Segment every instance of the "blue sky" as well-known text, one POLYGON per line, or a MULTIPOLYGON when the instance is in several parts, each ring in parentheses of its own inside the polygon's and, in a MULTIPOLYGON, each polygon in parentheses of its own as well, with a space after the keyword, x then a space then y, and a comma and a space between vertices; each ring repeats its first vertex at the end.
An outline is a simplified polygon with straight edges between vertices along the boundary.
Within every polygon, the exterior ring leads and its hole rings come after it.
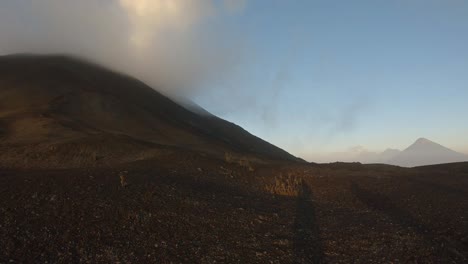
POLYGON ((248 50, 245 61, 237 71, 236 76, 217 85, 212 93, 199 96, 196 101, 212 112, 241 125, 251 132, 286 149, 295 154, 311 159, 323 152, 339 152, 360 144, 369 150, 380 151, 388 147, 404 149, 419 137, 425 137, 459 151, 468 153, 468 1, 440 1, 404 0, 398 1, 248 1, 242 14, 225 19, 223 27, 240 33, 248 50))
POLYGON ((334 160, 330 153, 343 152, 361 146, 370 151, 381 151, 387 148, 406 148, 418 138, 424 137, 461 152, 468 153, 468 8, 468 0, 363 0, 359 1, 315 0, 96 0, 0 0, 0 54, 24 52, 33 53, 64 53, 82 56, 119 71, 135 76, 169 96, 192 99, 212 113, 238 124, 254 134, 308 160, 334 160))

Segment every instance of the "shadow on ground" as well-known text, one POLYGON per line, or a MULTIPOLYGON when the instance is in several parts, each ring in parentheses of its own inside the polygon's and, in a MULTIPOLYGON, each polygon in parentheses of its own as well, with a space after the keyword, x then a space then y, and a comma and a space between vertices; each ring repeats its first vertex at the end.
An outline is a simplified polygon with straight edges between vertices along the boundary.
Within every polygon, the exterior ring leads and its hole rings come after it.
POLYGON ((295 230, 293 246, 294 248, 295 256, 294 263, 323 263, 323 248, 319 230, 317 223, 316 211, 312 202, 313 195, 309 186, 304 182, 302 182, 299 195, 297 199, 296 218, 294 226, 295 230))

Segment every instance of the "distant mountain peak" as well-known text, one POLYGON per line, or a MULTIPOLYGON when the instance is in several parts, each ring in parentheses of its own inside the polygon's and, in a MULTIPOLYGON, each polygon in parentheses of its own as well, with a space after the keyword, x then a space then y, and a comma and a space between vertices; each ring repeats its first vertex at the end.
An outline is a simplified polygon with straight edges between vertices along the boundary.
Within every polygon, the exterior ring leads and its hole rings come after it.
POLYGON ((418 150, 440 149, 443 149, 453 151, 437 143, 425 138, 418 138, 413 144, 408 147, 405 151, 418 150))
POLYGON ((450 149, 442 145, 425 138, 419 138, 411 145, 399 154, 392 159, 388 161, 391 165, 392 164, 403 166, 417 166, 435 164, 454 162, 464 161, 468 160, 467 156, 450 149))
POLYGON ((426 138, 422 137, 420 138, 418 138, 415 142, 415 143, 422 144, 431 143, 436 144, 436 143, 426 138))

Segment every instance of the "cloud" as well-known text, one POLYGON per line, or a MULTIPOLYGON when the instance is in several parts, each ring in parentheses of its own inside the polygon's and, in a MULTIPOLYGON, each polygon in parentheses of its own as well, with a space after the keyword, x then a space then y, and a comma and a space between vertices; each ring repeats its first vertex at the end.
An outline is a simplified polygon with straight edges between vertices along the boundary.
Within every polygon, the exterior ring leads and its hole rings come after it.
POLYGON ((0 2, 0 54, 23 53, 64 53, 84 57, 111 68, 137 77, 166 94, 171 96, 189 98, 203 91, 208 83, 213 83, 225 77, 238 65, 242 57, 242 48, 236 40, 238 36, 231 32, 224 32, 209 24, 214 25, 222 21, 223 16, 234 15, 242 11, 245 6, 245 1, 226 1, 220 5, 214 0, 79 0, 6 0, 0 2))
POLYGON ((119 0, 120 6, 125 10, 132 25, 132 34, 130 37, 131 42, 139 49, 147 49, 152 48, 152 44, 166 31, 179 33, 183 33, 189 30, 205 18, 209 17, 215 13, 214 7, 210 0, 187 1, 175 0, 161 0, 157 1, 151 0, 119 0))

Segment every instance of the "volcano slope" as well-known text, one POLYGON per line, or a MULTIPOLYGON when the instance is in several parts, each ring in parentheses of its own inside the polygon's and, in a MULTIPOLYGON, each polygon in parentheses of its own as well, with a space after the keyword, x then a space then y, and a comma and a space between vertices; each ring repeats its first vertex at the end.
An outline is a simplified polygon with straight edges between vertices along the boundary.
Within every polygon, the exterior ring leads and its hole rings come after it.
POLYGON ((385 165, 337 164, 308 164, 249 134, 237 126, 212 116, 201 116, 185 109, 133 79, 66 57, 9 56, 0 59, 1 158, 0 187, 0 263, 307 263, 463 263, 468 261, 468 163, 447 164, 409 169, 385 165))
POLYGON ((268 159, 298 160, 286 152, 250 134, 238 126, 209 114, 202 115, 188 110, 135 79, 112 72, 96 65, 64 56, 42 56, 12 55, 0 57, 0 125, 1 147, 0 163, 9 167, 75 167, 109 165, 142 159, 148 156, 156 155, 160 146, 198 151, 217 156, 223 156, 225 152, 264 157, 268 159))

